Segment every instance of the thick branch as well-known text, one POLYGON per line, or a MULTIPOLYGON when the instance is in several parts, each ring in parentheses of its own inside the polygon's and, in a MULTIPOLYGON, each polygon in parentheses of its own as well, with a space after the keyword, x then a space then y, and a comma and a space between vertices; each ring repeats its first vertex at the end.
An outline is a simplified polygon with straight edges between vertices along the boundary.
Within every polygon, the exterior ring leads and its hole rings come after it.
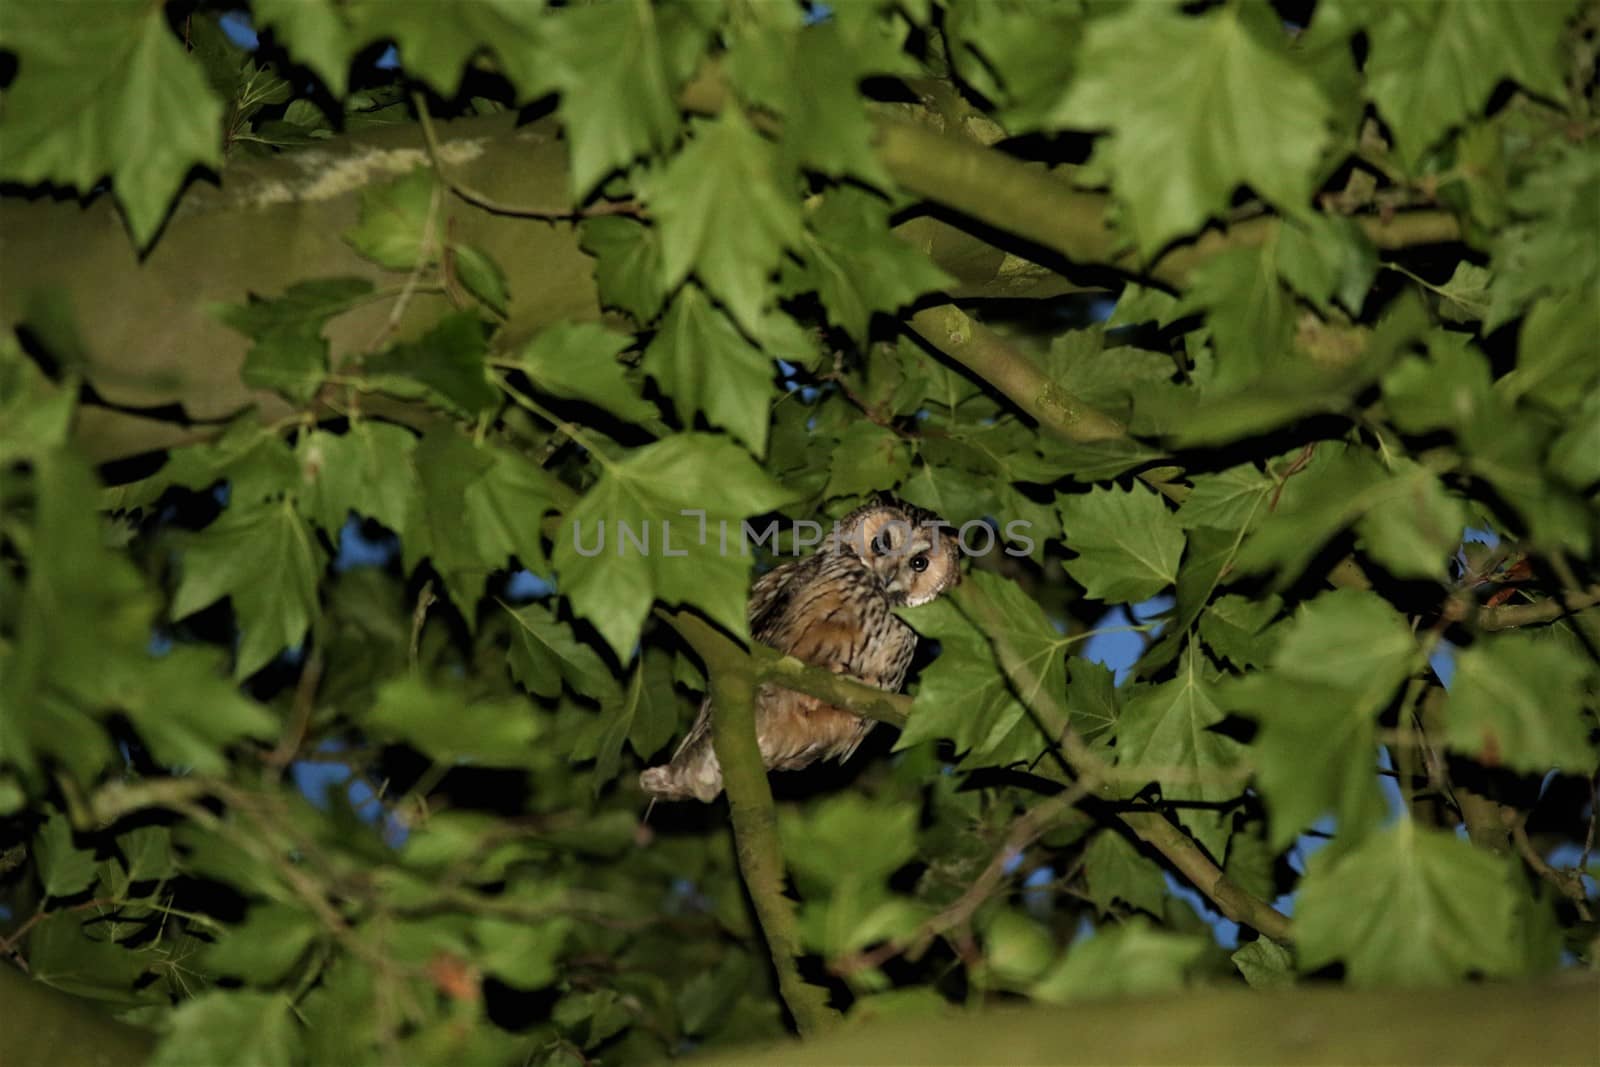
POLYGON ((1268 992, 1237 988, 1190 989, 1167 996, 1012 1009, 986 1006, 981 1014, 955 1011, 945 1016, 867 1018, 805 1045, 737 1047, 696 1062, 708 1065, 761 1064, 765 1067, 802 1067, 983 1064, 995 1067, 1034 1065, 1365 1064, 1593 1063, 1595 1046, 1594 1005, 1600 994, 1600 981, 1584 975, 1522 985, 1487 983, 1426 990, 1356 989, 1319 985, 1268 992))
POLYGON ((110 1019, 98 1005, 55 990, 22 974, 7 963, 0 962, 0 1003, 4 1003, 8 1025, 0 1028, 0 1063, 22 1066, 50 1064, 68 1067, 127 1067, 146 1061, 155 1044, 154 1034, 110 1019))
POLYGON ((910 326, 931 345, 998 389, 1049 431, 1070 441, 1086 443, 1126 437, 1127 430, 1120 422, 1065 391, 1021 351, 952 304, 921 310, 911 317, 910 326))
POLYGON ((765 937, 784 999, 803 1037, 821 1031, 834 1017, 822 988, 807 984, 800 975, 796 961, 803 951, 794 909, 784 893, 785 873, 774 804, 755 729, 754 700, 757 678, 750 662, 734 644, 694 615, 663 615, 702 660, 707 671, 714 708, 712 721, 714 750, 721 767, 734 830, 738 862, 765 937))
MULTIPOLYGON (((1135 257, 1121 248, 1122 238, 1109 225, 1111 201, 1108 196, 1076 190, 1059 178, 993 148, 913 122, 880 116, 875 125, 878 155, 898 183, 915 194, 1058 253, 1077 263, 1109 265, 1175 285, 1182 283, 1197 264, 1227 249, 1260 246, 1272 237, 1281 223, 1275 218, 1254 218, 1225 228, 1209 230, 1191 242, 1174 247, 1142 271, 1135 257)), ((1460 224, 1447 212, 1423 211, 1385 218, 1365 216, 1357 221, 1376 246, 1386 249, 1458 240, 1460 224)))

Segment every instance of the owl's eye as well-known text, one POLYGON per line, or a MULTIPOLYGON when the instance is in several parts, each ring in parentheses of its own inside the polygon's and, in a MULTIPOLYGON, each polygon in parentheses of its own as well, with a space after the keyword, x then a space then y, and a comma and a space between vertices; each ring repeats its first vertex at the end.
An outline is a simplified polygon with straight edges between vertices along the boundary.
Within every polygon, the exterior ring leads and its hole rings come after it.
POLYGON ((918 555, 911 560, 909 565, 912 570, 919 573, 926 571, 929 565, 929 561, 926 555, 918 555))

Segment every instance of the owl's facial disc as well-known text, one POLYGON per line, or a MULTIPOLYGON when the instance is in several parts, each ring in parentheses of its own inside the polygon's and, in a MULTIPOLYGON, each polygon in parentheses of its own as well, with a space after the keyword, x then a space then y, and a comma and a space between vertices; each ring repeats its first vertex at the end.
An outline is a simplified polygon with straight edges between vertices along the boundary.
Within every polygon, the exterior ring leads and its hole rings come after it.
POLYGON ((862 559, 879 579, 885 595, 892 604, 914 606, 929 602, 960 579, 958 541, 936 517, 919 509, 883 507, 861 522, 862 559))

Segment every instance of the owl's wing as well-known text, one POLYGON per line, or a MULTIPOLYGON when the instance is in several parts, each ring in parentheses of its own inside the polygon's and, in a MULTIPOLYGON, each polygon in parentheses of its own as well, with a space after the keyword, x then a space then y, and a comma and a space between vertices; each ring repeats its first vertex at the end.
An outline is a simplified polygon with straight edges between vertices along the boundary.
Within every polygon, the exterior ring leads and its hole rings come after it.
POLYGON ((747 621, 752 637, 776 648, 773 638, 781 630, 784 616, 790 605, 795 589, 803 583, 805 568, 812 556, 804 560, 793 560, 782 564, 763 575, 754 583, 747 604, 747 621))

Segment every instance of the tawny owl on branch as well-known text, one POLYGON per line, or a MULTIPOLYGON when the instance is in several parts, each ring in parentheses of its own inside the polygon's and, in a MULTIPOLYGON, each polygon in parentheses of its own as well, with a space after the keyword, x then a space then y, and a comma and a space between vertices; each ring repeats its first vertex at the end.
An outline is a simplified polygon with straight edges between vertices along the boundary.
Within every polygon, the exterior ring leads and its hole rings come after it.
MULTIPOLYGON (((894 500, 862 506, 842 519, 816 554, 779 565, 756 581, 746 610, 753 637, 802 661, 892 692, 902 686, 918 637, 890 609, 929 602, 960 580, 958 541, 948 525, 931 512, 894 500)), ((791 771, 828 757, 849 758, 871 728, 872 721, 808 695, 763 684, 756 695, 756 732, 766 768, 791 771)), ((697 799, 709 803, 723 790, 723 777, 711 741, 711 703, 708 697, 685 739, 667 764, 645 770, 639 779, 645 793, 662 800, 697 799)))

